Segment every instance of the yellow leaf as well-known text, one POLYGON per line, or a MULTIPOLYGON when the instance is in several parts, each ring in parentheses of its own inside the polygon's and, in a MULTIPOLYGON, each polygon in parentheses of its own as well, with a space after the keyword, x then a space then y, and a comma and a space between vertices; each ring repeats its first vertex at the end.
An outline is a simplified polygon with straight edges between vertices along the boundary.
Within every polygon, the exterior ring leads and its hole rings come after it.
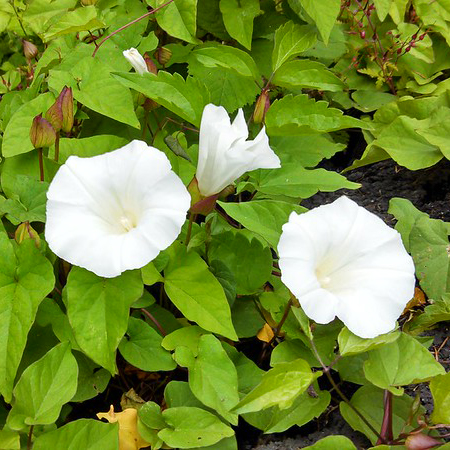
POLYGON ((269 342, 273 339, 274 335, 272 328, 266 323, 260 331, 258 332, 257 337, 260 340, 264 342, 269 342))
POLYGON ((110 410, 106 413, 97 413, 97 417, 100 419, 106 419, 110 423, 119 423, 119 450, 138 450, 149 446, 150 444, 143 439, 138 432, 137 425, 137 410, 133 408, 128 408, 121 412, 115 413, 113 405, 111 405, 110 410))

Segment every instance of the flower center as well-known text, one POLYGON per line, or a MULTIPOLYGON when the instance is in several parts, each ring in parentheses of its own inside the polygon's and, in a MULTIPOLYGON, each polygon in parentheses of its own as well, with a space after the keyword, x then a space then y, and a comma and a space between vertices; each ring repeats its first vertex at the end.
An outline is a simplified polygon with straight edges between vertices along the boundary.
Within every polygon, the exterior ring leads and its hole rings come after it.
POLYGON ((327 289, 330 285, 332 280, 330 276, 329 277, 327 271, 323 270, 323 268, 317 267, 315 271, 317 279, 319 283, 323 289, 327 289))
POLYGON ((135 216, 128 212, 124 212, 120 217, 119 221, 121 225, 124 232, 129 232, 129 231, 137 226, 137 222, 135 216))

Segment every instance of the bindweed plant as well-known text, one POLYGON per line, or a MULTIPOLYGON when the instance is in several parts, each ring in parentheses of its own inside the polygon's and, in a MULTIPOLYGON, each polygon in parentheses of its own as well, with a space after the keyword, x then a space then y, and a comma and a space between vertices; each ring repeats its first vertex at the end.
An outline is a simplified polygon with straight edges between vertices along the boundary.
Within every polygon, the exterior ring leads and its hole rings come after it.
MULTIPOLYGON (((450 318, 449 224, 429 217, 405 199, 392 198, 389 211, 397 220, 396 230, 346 197, 307 211, 301 202, 318 192, 360 187, 343 175, 320 167, 321 162, 346 149, 349 154, 356 136, 363 134, 368 147, 348 169, 391 158, 411 170, 428 167, 448 157, 448 48, 450 8, 446 0, 307 1, 235 0, 122 0, 4 1, 0 10, 2 61, 0 121, 2 136, 0 176, 0 449, 104 449, 177 448, 238 449, 236 431, 244 422, 266 433, 278 433, 310 422, 337 407, 352 428, 365 434, 375 448, 448 448, 438 431, 450 423, 450 376, 429 350, 430 338, 421 333, 450 318), (431 415, 405 389, 410 384, 429 383, 435 405, 431 415)), ((311 448, 356 449, 354 444, 344 436, 330 436, 311 448)))

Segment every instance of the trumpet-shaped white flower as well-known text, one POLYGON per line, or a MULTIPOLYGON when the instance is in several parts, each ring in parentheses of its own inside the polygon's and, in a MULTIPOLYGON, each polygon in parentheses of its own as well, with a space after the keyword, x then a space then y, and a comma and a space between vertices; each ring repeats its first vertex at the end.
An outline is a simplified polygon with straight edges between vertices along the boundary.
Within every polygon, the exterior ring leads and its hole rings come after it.
POLYGON ((278 247, 281 278, 284 283, 298 299, 306 315, 318 323, 325 324, 333 320, 336 316, 341 319, 351 332, 363 338, 371 338, 390 331, 395 328, 396 320, 402 312, 408 301, 413 297, 415 284, 414 267, 412 259, 403 246, 399 233, 385 224, 381 219, 359 206, 353 201, 344 196, 330 204, 318 207, 303 214, 292 213, 284 226, 278 247))
POLYGON ((242 110, 241 108, 232 124, 225 109, 209 103, 204 109, 200 126, 199 149, 199 155, 196 175, 199 190, 202 196, 207 197, 217 194, 239 177, 248 171, 260 168, 280 168, 280 160, 270 147, 264 127, 259 133, 254 140, 248 140, 248 130, 242 110))
POLYGON ((135 70, 138 73, 142 75, 143 74, 147 72, 149 72, 147 66, 146 62, 144 58, 139 52, 138 50, 134 48, 130 48, 130 49, 123 51, 123 55, 132 66, 135 70))
POLYGON ((70 156, 65 164, 61 166, 50 185, 47 195, 47 216, 45 237, 52 251, 66 261, 89 270, 100 276, 113 277, 120 275, 123 271, 143 267, 174 241, 180 232, 190 205, 190 195, 180 179, 171 169, 170 162, 163 153, 141 141, 135 140, 121 148, 103 155, 86 158, 70 156))

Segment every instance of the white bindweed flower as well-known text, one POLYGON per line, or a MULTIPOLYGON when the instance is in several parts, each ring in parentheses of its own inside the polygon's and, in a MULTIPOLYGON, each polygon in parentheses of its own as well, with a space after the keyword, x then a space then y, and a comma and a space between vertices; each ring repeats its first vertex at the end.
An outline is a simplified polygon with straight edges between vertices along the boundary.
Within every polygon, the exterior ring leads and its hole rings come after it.
POLYGON ((47 195, 47 216, 45 236, 50 248, 56 255, 73 264, 88 269, 99 276, 112 277, 120 275, 123 271, 142 267, 155 258, 160 251, 168 247, 178 237, 190 205, 190 195, 180 179, 171 169, 171 165, 165 154, 141 141, 135 140, 119 149, 102 155, 86 158, 70 156, 65 164, 61 166, 50 185, 47 195))
POLYGON ((141 75, 149 71, 148 70, 147 65, 145 60, 143 56, 140 54, 138 50, 134 48, 130 48, 130 49, 123 51, 123 55, 132 66, 135 70, 135 71, 141 75))
POLYGON ((199 155, 196 176, 200 193, 204 197, 209 197, 220 192, 246 172, 260 168, 280 168, 280 160, 270 147, 264 126, 254 140, 248 140, 248 130, 242 109, 241 108, 232 124, 227 112, 223 107, 218 107, 209 103, 204 109, 200 126, 199 147, 199 155))
POLYGON ((297 298, 306 315, 318 323, 325 324, 333 320, 336 316, 341 319, 351 332, 363 338, 371 338, 395 329, 396 320, 414 294, 415 281, 413 260, 403 246, 400 235, 397 231, 389 227, 379 218, 343 195, 331 204, 321 206, 303 214, 291 213, 289 220, 284 226, 278 246, 279 262, 283 282, 297 298))

